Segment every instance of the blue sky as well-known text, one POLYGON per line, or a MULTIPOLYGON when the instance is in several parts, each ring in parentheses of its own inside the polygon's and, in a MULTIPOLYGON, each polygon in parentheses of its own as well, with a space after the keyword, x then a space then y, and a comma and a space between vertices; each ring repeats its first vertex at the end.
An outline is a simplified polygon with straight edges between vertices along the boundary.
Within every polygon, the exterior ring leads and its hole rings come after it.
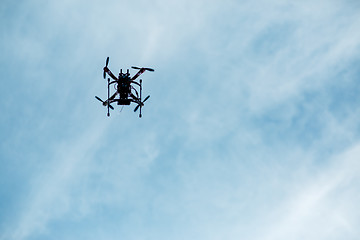
POLYGON ((126 239, 133 240, 186 239, 223 240, 242 239, 259 240, 306 239, 310 240, 333 239, 358 239, 360 219, 360 165, 359 161, 360 151, 360 82, 360 2, 351 0, 287 1, 198 0, 194 1, 98 1, 68 0, 55 2, 30 0, 17 2, 3 1, 0 5, 1 45, 0 68, 2 79, 0 111, 0 240, 80 239, 126 239), (102 71, 107 55, 110 59, 109 67, 114 73, 134 65, 154 68, 156 72, 143 74, 144 94, 152 95, 143 109, 143 118, 139 119, 132 106, 114 110, 110 119, 94 96, 106 97, 106 82, 102 78, 102 71))

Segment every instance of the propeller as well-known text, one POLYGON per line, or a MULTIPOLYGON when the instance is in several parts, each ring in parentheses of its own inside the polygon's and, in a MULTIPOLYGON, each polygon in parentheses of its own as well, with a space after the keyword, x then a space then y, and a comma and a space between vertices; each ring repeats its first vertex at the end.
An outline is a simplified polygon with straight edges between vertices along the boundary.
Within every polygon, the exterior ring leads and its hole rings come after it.
POLYGON ((131 67, 134 69, 136 69, 141 70, 141 69, 150 71, 154 72, 154 69, 150 68, 141 68, 133 66, 131 67))
POLYGON ((104 69, 103 76, 105 80, 106 76, 105 68, 107 68, 109 61, 109 57, 107 57, 106 61, 106 65, 104 69))
POLYGON ((134 110, 134 112, 136 112, 140 106, 140 104, 136 106, 134 110))
POLYGON ((148 96, 144 99, 142 103, 143 103, 147 100, 149 99, 150 95, 148 96))
POLYGON ((103 103, 104 106, 109 105, 109 107, 113 110, 114 110, 113 105, 112 107, 109 103, 108 105, 108 102, 105 102, 97 96, 95 96, 96 99, 103 103))
POLYGON ((135 107, 134 111, 135 113, 138 109, 138 108, 143 106, 145 101, 149 99, 150 95, 148 96, 144 99, 145 100, 141 102, 135 107))

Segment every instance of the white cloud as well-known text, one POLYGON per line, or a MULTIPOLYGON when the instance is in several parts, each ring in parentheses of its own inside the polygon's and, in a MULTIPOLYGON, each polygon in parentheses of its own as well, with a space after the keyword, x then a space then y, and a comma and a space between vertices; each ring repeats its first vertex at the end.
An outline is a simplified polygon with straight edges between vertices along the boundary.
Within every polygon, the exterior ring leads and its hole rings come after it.
POLYGON ((76 183, 83 175, 87 168, 87 166, 92 158, 97 145, 105 131, 107 124, 100 127, 97 124, 89 127, 88 131, 78 138, 67 143, 60 143, 55 149, 54 155, 46 161, 41 161, 42 170, 36 172, 30 186, 29 193, 22 203, 21 209, 24 209, 19 213, 14 215, 17 219, 15 224, 5 231, 2 239, 15 239, 13 240, 27 239, 34 234, 40 234, 46 232, 47 223, 52 220, 62 216, 69 211, 73 211, 71 204, 73 204, 70 194, 72 184, 76 183))
POLYGON ((328 239, 356 239, 359 233, 358 226, 360 217, 356 210, 359 195, 356 190, 359 186, 359 165, 357 160, 360 152, 360 145, 357 144, 339 155, 332 159, 332 163, 327 169, 319 170, 319 173, 306 179, 306 182, 299 182, 288 202, 279 204, 265 229, 268 229, 260 233, 259 239, 328 239))
MULTIPOLYGON (((52 152, 50 159, 41 158, 31 161, 43 167, 35 167, 28 198, 23 201, 15 217, 3 216, 10 221, 2 238, 26 239, 46 236, 84 236, 88 238, 165 239, 301 239, 340 239, 340 235, 355 239, 359 217, 353 210, 356 206, 358 179, 356 158, 360 147, 349 148, 357 139, 357 110, 340 113, 329 106, 339 98, 329 88, 336 88, 342 73, 349 70, 348 85, 353 86, 356 79, 351 68, 359 50, 360 36, 355 30, 359 26, 358 8, 353 8, 350 2, 342 3, 331 1, 288 3, 284 1, 274 3, 266 1, 199 1, 165 2, 160 0, 150 3, 144 1, 126 2, 66 1, 41 5, 41 1, 26 4, 23 17, 14 18, 13 29, 8 31, 6 46, 18 50, 12 58, 29 73, 29 78, 20 78, 20 92, 27 98, 34 95, 37 103, 44 103, 45 115, 36 114, 38 105, 27 103, 28 125, 17 128, 21 130, 40 123, 36 146, 47 146, 47 152, 52 152), (115 112, 106 120, 105 111, 92 97, 107 93, 100 72, 107 54, 115 73, 118 66, 147 65, 156 69, 153 75, 147 75, 146 89, 152 96, 146 106, 144 118, 140 120, 126 107, 121 114, 115 112), (24 26, 30 26, 32 31, 22 32, 24 26), (42 71, 32 75, 35 66, 42 71)), ((26 156, 30 151, 22 146, 21 138, 25 133, 21 132, 11 142, 26 156)))

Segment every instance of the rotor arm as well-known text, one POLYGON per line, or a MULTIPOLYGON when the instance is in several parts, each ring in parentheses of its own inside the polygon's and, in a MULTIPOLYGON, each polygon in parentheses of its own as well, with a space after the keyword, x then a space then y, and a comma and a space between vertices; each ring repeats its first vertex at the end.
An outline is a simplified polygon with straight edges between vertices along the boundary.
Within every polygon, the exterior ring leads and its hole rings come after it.
POLYGON ((109 98, 106 102, 110 102, 110 103, 114 102, 115 97, 117 96, 118 92, 116 92, 110 97, 109 98))
POLYGON ((148 71, 154 72, 153 71, 155 70, 151 68, 146 68, 142 67, 142 68, 132 66, 133 69, 137 69, 139 70, 137 74, 133 76, 131 80, 134 80, 147 70, 148 71))
POLYGON ((133 76, 131 80, 134 80, 138 77, 143 73, 145 72, 145 69, 141 68, 136 74, 136 75, 133 76))
POLYGON ((135 103, 139 105, 143 105, 139 100, 129 99, 130 101, 135 103))
POLYGON ((111 72, 109 68, 105 67, 104 68, 104 72, 106 72, 113 80, 118 81, 117 77, 111 72))

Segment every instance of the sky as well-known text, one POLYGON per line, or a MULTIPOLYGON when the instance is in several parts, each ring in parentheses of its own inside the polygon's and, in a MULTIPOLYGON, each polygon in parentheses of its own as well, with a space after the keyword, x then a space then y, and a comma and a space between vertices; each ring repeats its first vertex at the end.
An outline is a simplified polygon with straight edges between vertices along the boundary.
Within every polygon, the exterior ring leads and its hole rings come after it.
POLYGON ((86 239, 165 240, 197 239, 202 240, 301 240, 356 240, 360 235, 360 95, 360 2, 356 0, 281 1, 267 0, 250 1, 244 0, 155 0, 150 2, 141 0, 101 1, 68 0, 60 1, 22 0, 15 2, 4 0, 0 4, 0 71, 1 75, 0 118, 0 240, 86 239), (114 73, 135 66, 155 68, 155 72, 147 72, 142 75, 144 95, 151 96, 143 108, 143 118, 133 112, 134 105, 122 108, 117 106, 108 119, 107 110, 93 96, 107 97, 107 89, 102 70, 109 55, 109 67, 114 73))

